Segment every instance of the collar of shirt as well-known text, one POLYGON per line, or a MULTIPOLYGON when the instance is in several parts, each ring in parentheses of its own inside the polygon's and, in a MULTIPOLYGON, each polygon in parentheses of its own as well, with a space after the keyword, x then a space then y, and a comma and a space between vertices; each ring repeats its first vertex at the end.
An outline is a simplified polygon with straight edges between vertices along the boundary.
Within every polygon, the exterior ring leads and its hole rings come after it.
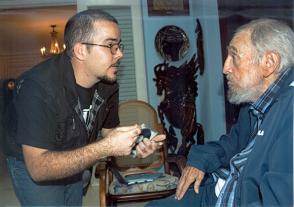
POLYGON ((249 108, 253 113, 255 115, 264 115, 264 114, 269 107, 273 102, 277 96, 278 92, 280 89, 282 84, 290 69, 286 69, 288 70, 283 71, 279 76, 269 87, 263 94, 264 95, 260 96, 254 103, 253 102, 249 108))

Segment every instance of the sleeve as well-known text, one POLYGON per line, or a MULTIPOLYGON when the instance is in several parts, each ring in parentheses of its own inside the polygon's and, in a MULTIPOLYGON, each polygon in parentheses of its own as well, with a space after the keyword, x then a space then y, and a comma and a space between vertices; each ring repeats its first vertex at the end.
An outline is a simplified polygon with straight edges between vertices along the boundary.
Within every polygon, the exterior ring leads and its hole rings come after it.
POLYGON ((187 165, 195 167, 205 172, 210 173, 221 167, 228 168, 230 159, 238 152, 246 146, 249 140, 249 125, 248 127, 249 122, 248 107, 242 107, 240 111, 237 123, 233 125, 231 130, 229 134, 221 136, 218 141, 213 142, 209 142, 203 145, 193 145, 188 156, 187 165))
POLYGON ((56 121, 55 114, 52 107, 53 105, 52 101, 44 89, 38 84, 34 81, 26 79, 22 80, 18 86, 17 91, 15 102, 17 121, 16 142, 19 144, 24 144, 36 147, 47 149, 52 147, 55 139, 55 133, 56 121))
POLYGON ((279 115, 275 115, 275 121, 273 129, 275 129, 276 133, 273 130, 272 136, 272 140, 276 140, 272 144, 271 150, 268 153, 268 169, 264 175, 261 181, 260 187, 260 191, 264 207, 265 206, 293 206, 293 101, 292 99, 292 103, 285 106, 292 106, 285 109, 283 114, 283 110, 279 109, 280 115, 280 119, 278 119, 279 115))
POLYGON ((108 103, 106 104, 108 105, 107 107, 109 111, 105 121, 104 120, 103 128, 109 129, 117 127, 119 124, 118 108, 119 98, 119 94, 118 89, 109 99, 108 103))

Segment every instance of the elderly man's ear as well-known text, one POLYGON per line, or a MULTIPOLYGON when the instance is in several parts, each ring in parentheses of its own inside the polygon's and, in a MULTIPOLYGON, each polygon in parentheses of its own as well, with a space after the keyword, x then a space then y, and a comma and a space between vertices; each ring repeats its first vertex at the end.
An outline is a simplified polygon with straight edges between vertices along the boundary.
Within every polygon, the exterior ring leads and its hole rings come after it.
POLYGON ((279 54, 273 51, 268 51, 270 52, 266 52, 262 60, 263 70, 263 76, 266 78, 275 73, 276 73, 279 68, 280 64, 281 58, 279 54))

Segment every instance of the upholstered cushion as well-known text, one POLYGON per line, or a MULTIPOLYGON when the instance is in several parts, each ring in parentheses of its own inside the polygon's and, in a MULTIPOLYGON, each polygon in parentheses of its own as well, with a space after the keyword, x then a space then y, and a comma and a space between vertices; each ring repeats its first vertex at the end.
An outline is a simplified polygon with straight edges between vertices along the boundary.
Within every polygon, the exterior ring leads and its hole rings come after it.
POLYGON ((178 182, 178 178, 177 177, 166 174, 161 174, 163 175, 153 181, 138 184, 126 185, 119 183, 116 179, 110 184, 109 189, 109 193, 113 195, 120 195, 133 194, 151 192, 157 192, 167 190, 171 190, 176 188, 178 182))

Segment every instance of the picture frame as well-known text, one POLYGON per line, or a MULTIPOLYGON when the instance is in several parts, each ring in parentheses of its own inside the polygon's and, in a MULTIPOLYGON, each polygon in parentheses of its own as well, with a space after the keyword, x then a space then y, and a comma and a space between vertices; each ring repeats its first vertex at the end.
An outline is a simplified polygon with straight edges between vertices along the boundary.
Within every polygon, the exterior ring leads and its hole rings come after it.
POLYGON ((189 16, 190 12, 189 11, 189 0, 147 0, 148 8, 148 15, 151 16, 189 16))

